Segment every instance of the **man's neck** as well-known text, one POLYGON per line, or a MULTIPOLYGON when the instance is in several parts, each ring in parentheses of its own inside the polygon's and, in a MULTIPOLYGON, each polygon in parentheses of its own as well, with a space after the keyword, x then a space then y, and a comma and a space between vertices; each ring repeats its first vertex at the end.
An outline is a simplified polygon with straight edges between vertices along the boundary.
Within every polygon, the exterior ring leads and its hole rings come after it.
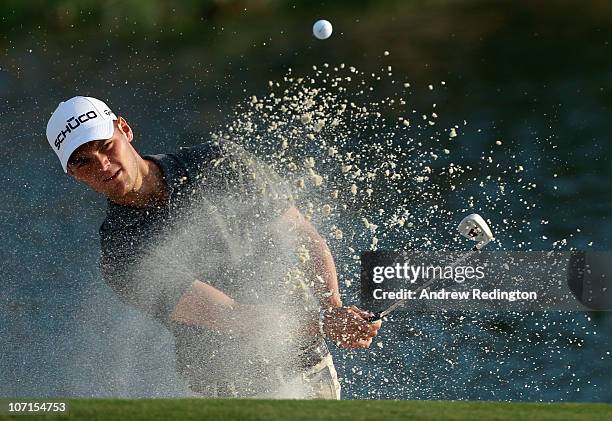
POLYGON ((168 198, 168 192, 167 185, 162 172, 158 165, 151 160, 141 158, 139 176, 134 185, 134 190, 118 200, 112 200, 116 204, 138 208, 143 208, 157 205, 161 206, 165 204, 168 198))

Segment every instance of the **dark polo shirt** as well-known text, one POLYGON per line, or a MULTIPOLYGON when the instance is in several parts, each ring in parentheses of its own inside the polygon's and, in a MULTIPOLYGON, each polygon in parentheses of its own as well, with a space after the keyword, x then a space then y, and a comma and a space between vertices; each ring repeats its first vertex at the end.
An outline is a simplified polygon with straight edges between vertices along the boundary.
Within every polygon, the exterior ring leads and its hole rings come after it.
POLYGON ((258 352, 254 345, 237 336, 171 321, 170 315, 182 296, 196 279, 210 284, 242 303, 277 305, 289 309, 313 306, 312 297, 304 301, 304 291, 294 292, 285 277, 288 268, 295 264, 295 243, 283 233, 275 222, 292 204, 290 191, 275 173, 243 149, 228 141, 211 141, 170 154, 146 156, 161 168, 168 190, 168 202, 161 206, 138 208, 117 205, 109 201, 106 219, 100 228, 101 246, 101 270, 104 280, 124 302, 139 309, 164 324, 176 337, 177 367, 194 390, 203 389, 212 382, 228 382, 240 378, 242 390, 239 394, 260 393, 274 387, 274 382, 262 389, 262 380, 276 369, 265 352, 258 352))

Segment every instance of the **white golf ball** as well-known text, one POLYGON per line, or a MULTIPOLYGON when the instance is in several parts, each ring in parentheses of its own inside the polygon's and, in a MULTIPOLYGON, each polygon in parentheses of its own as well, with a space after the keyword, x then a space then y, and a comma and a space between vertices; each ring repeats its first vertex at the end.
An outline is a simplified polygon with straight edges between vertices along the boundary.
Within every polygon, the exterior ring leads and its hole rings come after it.
POLYGON ((315 37, 322 40, 330 37, 332 33, 333 29, 332 25, 329 21, 325 20, 319 20, 314 23, 313 28, 313 33, 315 37))

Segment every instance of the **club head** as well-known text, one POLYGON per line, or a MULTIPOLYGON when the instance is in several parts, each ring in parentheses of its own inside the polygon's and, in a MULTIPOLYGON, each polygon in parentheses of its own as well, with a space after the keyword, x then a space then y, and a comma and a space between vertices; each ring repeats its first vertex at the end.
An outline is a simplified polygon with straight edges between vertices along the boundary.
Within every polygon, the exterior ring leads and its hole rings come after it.
POLYGON ((479 243, 477 247, 482 247, 494 238, 491 230, 488 225, 480 215, 476 214, 470 214, 461 221, 458 226, 458 230, 462 236, 479 243))

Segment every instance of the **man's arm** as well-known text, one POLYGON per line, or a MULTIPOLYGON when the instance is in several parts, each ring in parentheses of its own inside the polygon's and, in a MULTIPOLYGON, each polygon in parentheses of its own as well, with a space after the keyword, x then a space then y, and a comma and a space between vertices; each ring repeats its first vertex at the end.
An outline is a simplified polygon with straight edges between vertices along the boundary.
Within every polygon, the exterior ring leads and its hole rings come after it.
POLYGON ((203 326, 216 331, 236 334, 245 336, 264 333, 269 335, 286 334, 296 327, 286 316, 270 306, 240 304, 223 292, 207 283, 196 280, 183 295, 171 314, 171 320, 194 326, 203 326))
POLYGON ((291 228, 296 231, 298 239, 303 242, 309 252, 309 259, 304 262, 307 277, 312 283, 323 313, 323 332, 340 347, 347 348, 368 348, 381 326, 381 320, 371 323, 367 320, 370 313, 359 309, 355 306, 343 307, 338 285, 336 269, 332 254, 325 241, 312 224, 302 216, 297 208, 292 207, 283 215, 283 219, 291 224, 291 228))
MULTIPOLYGON (((278 335, 285 336, 292 333, 296 335, 313 336, 318 333, 318 320, 313 320, 306 324, 306 331, 298 329, 304 326, 300 321, 295 321, 270 306, 240 304, 221 291, 206 283, 199 281, 194 281, 189 290, 185 292, 171 314, 171 320, 189 325, 206 327, 216 331, 244 336, 261 335, 274 336, 278 335)), ((368 348, 381 325, 381 321, 370 324, 365 319, 367 313, 353 307, 336 307, 326 312, 325 321, 325 333, 340 346, 346 348, 368 348)))
MULTIPOLYGON (((172 320, 191 325, 204 326, 214 330, 248 334, 257 331, 262 327, 268 332, 288 328, 286 318, 277 311, 269 306, 257 305, 244 305, 237 302, 226 294, 207 283, 196 280, 182 296, 171 315, 172 320)), ((301 241, 307 242, 311 258, 307 263, 308 278, 314 280, 314 289, 323 309, 342 307, 338 287, 336 270, 332 255, 324 240, 315 229, 299 212, 296 208, 292 207, 282 216, 283 220, 289 223, 301 241)), ((312 327, 313 323, 309 323, 308 332, 301 332, 305 334, 314 335, 318 332, 318 320, 314 320, 316 326, 312 327)))
MULTIPOLYGON (((270 335, 285 335, 290 332, 298 335, 313 336, 319 331, 318 320, 306 321, 306 331, 298 331, 299 326, 304 326, 304 321, 295 321, 271 306, 259 305, 247 305, 239 303, 221 291, 206 283, 196 280, 182 296, 171 314, 171 320, 191 325, 202 326, 218 331, 243 335, 265 334, 270 335)), ((310 272, 317 279, 315 292, 321 299, 322 306, 325 310, 324 317, 324 332, 339 346, 347 348, 368 348, 381 325, 381 321, 370 323, 366 320, 368 314, 355 307, 343 307, 340 299, 334 262, 325 242, 308 221, 303 218, 295 208, 291 208, 284 216, 285 220, 291 221, 295 229, 311 243, 310 251, 312 262, 310 272)))
POLYGON ((304 263, 307 278, 310 279, 314 287, 314 291, 320 303, 322 308, 335 307, 342 307, 342 302, 339 292, 336 269, 332 254, 325 241, 318 232, 307 219, 303 217, 295 207, 291 207, 282 217, 289 223, 296 232, 298 238, 308 250, 310 259, 304 263))

